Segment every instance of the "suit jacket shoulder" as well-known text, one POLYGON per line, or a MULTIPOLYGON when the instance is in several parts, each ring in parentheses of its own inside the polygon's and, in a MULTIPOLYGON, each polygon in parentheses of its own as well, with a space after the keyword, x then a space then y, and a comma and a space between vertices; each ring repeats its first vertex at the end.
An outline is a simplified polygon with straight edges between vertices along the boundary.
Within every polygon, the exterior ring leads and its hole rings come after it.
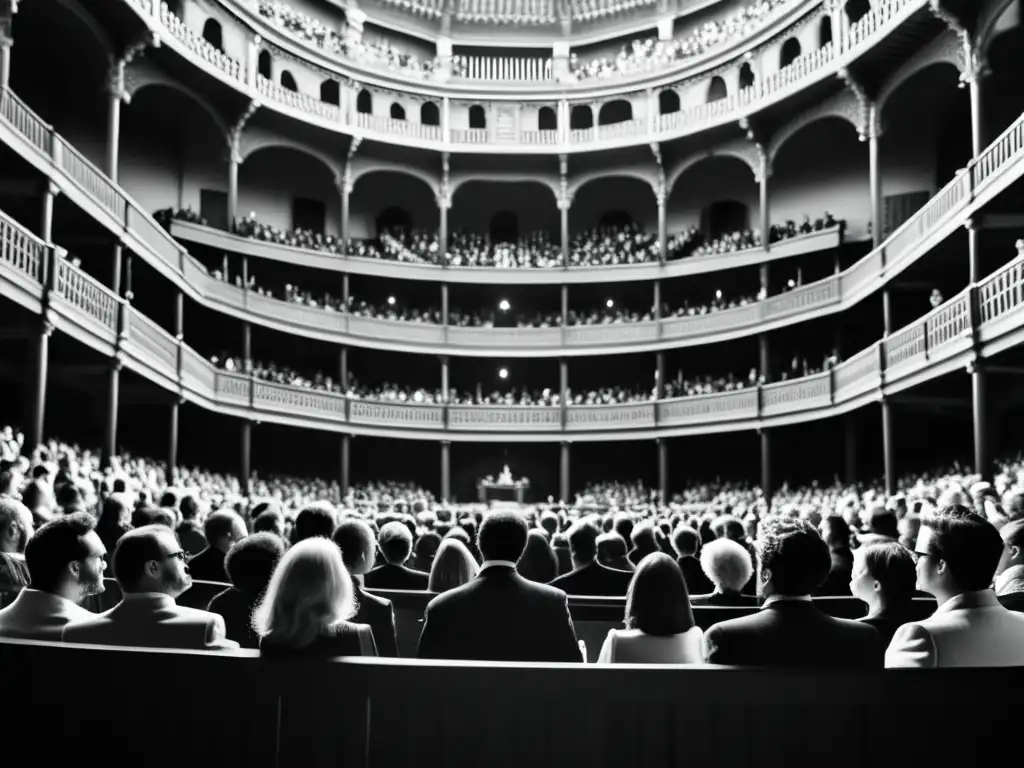
POLYGON ((388 599, 377 596, 367 592, 361 588, 357 588, 357 594, 359 601, 359 607, 358 611, 351 621, 356 624, 366 624, 372 629, 372 633, 378 655, 385 657, 398 657, 397 640, 394 611, 392 602, 388 599))

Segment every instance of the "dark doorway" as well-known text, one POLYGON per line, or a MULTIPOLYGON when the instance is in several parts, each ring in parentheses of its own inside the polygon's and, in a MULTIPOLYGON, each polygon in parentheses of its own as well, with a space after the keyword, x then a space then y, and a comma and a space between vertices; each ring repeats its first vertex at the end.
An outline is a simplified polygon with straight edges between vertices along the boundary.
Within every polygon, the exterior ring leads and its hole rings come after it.
POLYGON ((512 211, 498 211, 491 219, 489 231, 492 243, 503 242, 508 242, 512 243, 517 241, 519 236, 518 221, 518 217, 512 211))
POLYGON ((702 216, 702 229, 707 236, 712 239, 735 232, 747 230, 749 226, 749 211, 747 206, 736 201, 719 201, 708 206, 702 216))
POLYGON ((223 51, 222 42, 222 29, 220 23, 214 19, 208 19, 204 25, 202 34, 203 38, 219 51, 223 51))
POLYGON ((200 216, 206 220, 209 226, 228 231, 227 193, 221 191, 200 189, 200 216))

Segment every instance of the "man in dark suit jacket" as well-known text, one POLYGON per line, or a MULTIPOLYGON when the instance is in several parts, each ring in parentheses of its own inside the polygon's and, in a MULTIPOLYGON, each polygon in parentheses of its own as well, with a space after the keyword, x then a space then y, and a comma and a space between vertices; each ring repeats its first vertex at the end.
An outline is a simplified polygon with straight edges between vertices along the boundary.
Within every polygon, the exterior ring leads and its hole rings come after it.
POLYGON ((381 529, 379 540, 379 548, 387 563, 370 570, 365 576, 365 587, 373 589, 410 590, 427 590, 429 577, 427 573, 409 568, 404 565, 411 555, 412 549, 412 535, 409 529, 404 523, 393 521, 384 525, 381 529))
POLYGON ((551 581, 550 585, 570 595, 624 597, 632 577, 631 573, 609 568, 597 562, 597 539, 600 534, 598 527, 588 520, 580 520, 569 530, 568 539, 573 570, 551 581))
POLYGON ((770 516, 763 523, 759 555, 760 582, 765 601, 760 611, 752 615, 725 621, 712 626, 705 635, 705 657, 712 664, 819 669, 882 669, 885 649, 877 630, 860 622, 831 618, 814 605, 811 595, 829 573, 830 559, 828 547, 811 524, 803 520, 770 516))
POLYGON ((225 559, 225 567, 232 586, 214 596, 207 605, 207 610, 220 615, 224 620, 227 637, 237 642, 244 648, 259 649, 259 638, 252 626, 252 615, 262 598, 278 563, 285 553, 285 546, 282 538, 269 532, 258 532, 244 538, 233 545, 225 559))
POLYGON ((819 596, 846 596, 851 595, 850 585, 853 566, 853 555, 849 545, 851 532, 848 523, 839 514, 826 517, 821 523, 821 534, 829 548, 831 561, 830 571, 825 580, 814 593, 819 596))
POLYGON ((210 515, 205 522, 205 533, 208 544, 206 548, 188 561, 189 571, 193 578, 201 581, 228 582, 228 576, 224 565, 226 554, 233 544, 248 535, 243 519, 235 512, 228 509, 223 509, 210 515))
POLYGON ((568 609, 566 593, 547 585, 532 583, 517 574, 516 564, 524 552, 529 529, 524 518, 516 512, 495 512, 486 517, 479 530, 478 545, 484 561, 477 577, 466 584, 435 597, 427 606, 418 649, 418 658, 500 661, 541 662, 581 662, 582 656, 568 609))
POLYGON ((710 593, 714 590, 714 586, 703 570, 700 562, 697 558, 700 549, 701 541, 699 533, 692 527, 680 524, 673 532, 671 541, 673 549, 677 556, 677 563, 682 571, 686 582, 688 591, 691 598, 696 595, 704 595, 710 593))
POLYGON ((999 531, 1004 544, 1003 552, 996 571, 995 588, 998 600, 1005 608, 1017 612, 1024 612, 1024 520, 1014 520, 1003 526, 999 531))
POLYGON ((350 621, 356 624, 365 624, 371 627, 379 656, 398 657, 397 636, 393 605, 390 600, 368 593, 362 588, 361 579, 374 566, 376 542, 372 528, 365 521, 352 518, 343 520, 333 533, 332 538, 341 550, 344 563, 352 575, 356 598, 359 606, 356 614, 350 621))

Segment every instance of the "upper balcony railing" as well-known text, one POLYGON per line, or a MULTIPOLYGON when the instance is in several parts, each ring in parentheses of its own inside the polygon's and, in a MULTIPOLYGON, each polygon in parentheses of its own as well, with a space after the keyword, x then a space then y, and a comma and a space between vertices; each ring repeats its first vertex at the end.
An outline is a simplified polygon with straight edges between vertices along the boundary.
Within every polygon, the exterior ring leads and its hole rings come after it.
MULTIPOLYGON (((459 96, 459 78, 442 83, 403 79, 397 75, 339 65, 337 59, 313 50, 293 45, 316 68, 340 75, 340 107, 321 104, 317 98, 262 83, 257 76, 257 45, 249 45, 247 63, 232 59, 189 30, 166 7, 153 0, 123 0, 139 10, 146 24, 168 47, 238 90, 251 94, 260 103, 327 129, 382 140, 401 138, 403 143, 444 151, 493 152, 497 146, 505 153, 535 153, 540 146, 559 153, 619 147, 667 140, 729 123, 783 100, 814 83, 834 75, 927 5, 928 0, 877 0, 870 12, 854 24, 840 28, 838 39, 802 55, 787 66, 718 101, 688 105, 670 114, 660 114, 651 90, 681 81, 671 70, 650 74, 626 88, 601 80, 575 86, 570 98, 584 102, 611 92, 619 96, 631 90, 637 99, 647 99, 651 117, 591 130, 572 131, 564 119, 553 133, 539 130, 525 120, 489 120, 489 129, 456 128, 447 118, 447 96, 459 96), (423 126, 412 121, 368 119, 356 109, 357 95, 365 85, 438 100, 443 109, 439 126, 423 126)), ((521 88, 506 93, 490 84, 461 92, 474 100, 522 102, 531 98, 549 104, 555 94, 549 86, 530 95, 521 88)), ((713 56, 708 65, 711 69, 742 61, 713 56)), ((565 86, 557 85, 557 97, 566 98, 565 86)), ((706 85, 707 77, 694 79, 706 85)))
MULTIPOLYGON (((214 280, 197 260, 143 209, 72 148, 10 91, 0 89, 0 139, 57 184, 65 195, 193 299, 209 307, 231 312, 251 321, 322 338, 433 353, 439 343, 449 352, 482 355, 576 354, 620 352, 707 343, 792 324, 846 308, 868 296, 958 228, 976 210, 1024 174, 1024 114, 879 247, 841 273, 750 305, 703 315, 670 318, 654 323, 567 327, 560 346, 552 346, 551 329, 468 329, 337 316, 337 329, 324 331, 328 313, 279 301, 260 309, 261 301, 214 280), (408 337, 414 334, 419 340, 409 344, 408 337)), ((330 270, 357 261, 309 252, 301 263, 330 270)), ((422 266, 364 260, 388 276, 404 276, 384 271, 390 268, 418 268, 422 266)), ((461 270, 434 268, 454 282, 461 270)), ((551 274, 545 270, 519 270, 524 273, 551 274)), ((572 275, 572 271, 553 271, 557 275, 572 275)), ((608 267, 608 276, 623 268, 608 267)), ((241 240, 261 247, 268 244, 241 240)))

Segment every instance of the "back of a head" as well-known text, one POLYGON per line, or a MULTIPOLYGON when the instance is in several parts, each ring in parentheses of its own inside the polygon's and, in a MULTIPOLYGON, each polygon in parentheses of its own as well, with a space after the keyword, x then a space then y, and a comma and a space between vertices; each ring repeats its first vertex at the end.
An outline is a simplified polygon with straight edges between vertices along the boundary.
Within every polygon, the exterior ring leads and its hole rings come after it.
POLYGON ((402 564, 408 559, 412 549, 412 537, 407 526, 403 522, 392 521, 382 527, 379 538, 379 547, 388 563, 396 565, 402 564))
POLYGON ((82 542, 82 537, 95 529, 95 519, 86 512, 78 512, 56 518, 40 527, 28 542, 25 551, 25 559, 31 578, 31 588, 46 592, 55 592, 68 575, 68 565, 72 562, 84 559, 89 553, 88 547, 82 542))
POLYGON ((186 494, 181 499, 178 505, 178 509, 181 514, 183 521, 192 521, 196 520, 201 510, 201 504, 195 495, 191 494, 186 494))
POLYGON ((314 537, 331 538, 335 528, 335 515, 333 509, 327 503, 314 503, 303 508, 296 517, 292 534, 292 543, 295 544, 314 537))
POLYGON ((658 548, 654 524, 646 520, 634 526, 631 532, 631 541, 635 548, 642 550, 653 551, 658 548))
POLYGON ((877 506, 871 510, 868 521, 870 532, 882 536, 886 536, 894 538, 898 538, 899 534, 898 527, 898 517, 895 509, 888 509, 881 506, 877 506))
POLYGON ((447 531, 442 538, 445 539, 456 538, 468 546, 471 544, 471 539, 468 533, 464 529, 459 526, 456 526, 447 531))
POLYGON ((273 499, 265 499, 256 503, 251 510, 251 515, 254 520, 264 513, 272 513, 283 517, 284 511, 278 501, 273 499))
POLYGON ((1006 546, 1024 548, 1024 520, 1013 520, 1002 527, 999 531, 1000 536, 1006 546))
POLYGON ((40 507, 48 506, 50 502, 51 496, 48 486, 45 481, 33 480, 26 485, 22 490, 22 502, 31 510, 35 510, 40 507))
POLYGON ((801 596, 811 594, 823 583, 831 568, 831 556, 828 548, 816 529, 808 522, 800 519, 771 515, 763 521, 757 550, 763 572, 770 572, 770 582, 776 594, 787 596, 801 596))
MULTIPOLYGON (((546 583, 557 577, 557 559, 544 533, 537 529, 529 529, 527 535, 526 545, 518 563, 518 570, 521 576, 530 580, 541 583, 546 583)), ((491 558, 495 559, 509 559, 507 558, 491 558)))
POLYGON ((571 556, 577 563, 582 564, 593 562, 597 556, 597 540, 601 534, 596 525, 588 520, 582 520, 575 523, 569 531, 567 535, 571 556))
POLYGON ((161 525, 146 525, 124 533, 119 539, 112 558, 113 575, 124 593, 136 592, 144 574, 146 564, 151 561, 160 561, 166 556, 160 545, 159 535, 170 533, 166 527, 161 525))
POLYGON ((669 636, 686 632, 695 625, 686 582, 681 569, 672 557, 663 553, 652 553, 645 556, 638 565, 627 592, 624 624, 628 629, 637 629, 646 634, 658 636, 669 636))
POLYGON ((264 598, 253 614, 253 629, 262 637, 271 637, 275 643, 291 647, 302 647, 309 644, 326 627, 352 617, 356 611, 353 585, 336 544, 325 537, 312 537, 292 546, 278 564, 271 578, 264 598))
POLYGON ((737 542, 727 538, 720 538, 708 542, 703 546, 700 556, 702 570, 721 592, 740 592, 750 579, 753 573, 753 565, 748 550, 737 542))
POLYGON ((177 508, 179 504, 180 494, 179 490, 175 488, 167 488, 160 497, 159 504, 160 507, 177 508))
POLYGON ((821 525, 823 538, 830 547, 850 547, 851 528, 845 519, 839 515, 829 515, 823 519, 821 525))
POLYGON ((32 513, 19 501, 12 497, 0 496, 0 533, 13 528, 18 534, 19 540, 15 549, 19 552, 23 552, 31 534, 32 513))
POLYGON ((627 553, 627 549, 625 541, 617 532, 608 532, 599 536, 597 540, 597 548, 599 560, 608 561, 625 557, 627 553))
POLYGON ((465 584, 477 575, 479 567, 465 543, 458 538, 449 538, 442 541, 431 566, 428 585, 428 590, 432 592, 441 593, 465 584))
POLYGON ((953 578, 963 591, 984 590, 990 586, 1004 547, 1003 539, 993 525, 964 505, 950 505, 935 511, 923 514, 917 548, 945 561, 953 578))
POLYGON ((478 548, 485 561, 498 560, 518 562, 525 550, 528 536, 528 526, 524 517, 517 512, 507 511, 492 512, 486 517, 480 527, 478 537, 478 548))
POLYGON ((701 542, 699 533, 693 528, 688 526, 680 525, 673 531, 672 538, 672 546, 678 557, 693 557, 697 555, 700 549, 701 542))
POLYGON ((430 562, 436 555, 442 542, 441 536, 432 531, 427 531, 418 537, 415 543, 415 552, 417 560, 422 564, 430 562))
POLYGON ((76 511, 85 511, 85 502, 80 488, 75 483, 67 483, 59 486, 56 490, 56 501, 58 506, 67 514, 76 511))
POLYGON ((869 577, 881 585, 883 595, 889 600, 900 601, 910 600, 915 594, 917 581, 916 564, 912 554, 900 544, 892 542, 884 542, 865 546, 857 550, 854 558, 860 558, 869 577))
POLYGON ((550 537, 559 532, 559 522, 558 515, 550 510, 546 510, 540 515, 539 526, 547 531, 550 537))
POLYGON ((613 521, 612 530, 620 536, 626 542, 631 541, 631 536, 634 525, 632 520, 628 514, 621 513, 614 516, 613 521))
POLYGON ((734 541, 743 542, 746 537, 746 530, 741 520, 734 516, 726 514, 719 517, 712 523, 712 528, 715 534, 716 538, 728 538, 734 541))
POLYGON ((257 515, 253 520, 253 532, 268 532, 282 535, 285 528, 285 522, 283 514, 270 510, 266 510, 257 515))
POLYGON ((124 495, 115 493, 108 496, 102 502, 98 523, 98 527, 105 530, 111 530, 123 526, 124 522, 131 519, 130 507, 124 495))
POLYGON ((376 538, 371 527, 364 520, 353 518, 347 518, 340 523, 334 531, 331 538, 341 551, 343 560, 350 573, 364 573, 373 567, 375 558, 376 538))
POLYGON ((249 595, 256 596, 266 589, 275 567, 285 552, 284 542, 276 534, 263 532, 250 535, 234 543, 226 555, 224 566, 232 585, 249 595))

